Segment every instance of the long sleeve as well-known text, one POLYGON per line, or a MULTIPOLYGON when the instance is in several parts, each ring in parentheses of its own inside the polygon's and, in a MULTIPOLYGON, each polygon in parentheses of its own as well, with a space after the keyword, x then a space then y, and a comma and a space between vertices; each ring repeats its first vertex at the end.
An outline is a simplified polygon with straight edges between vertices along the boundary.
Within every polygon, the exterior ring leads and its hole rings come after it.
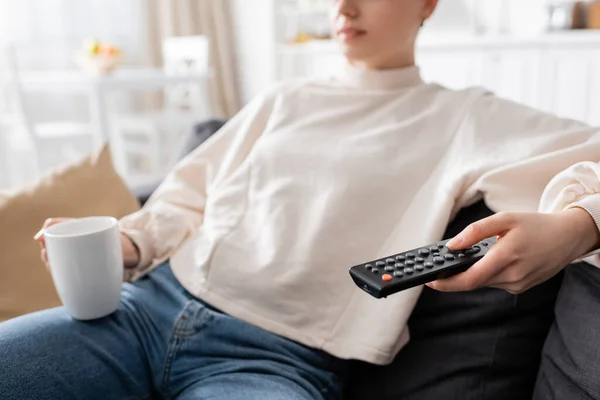
POLYGON ((128 273, 138 275, 170 257, 177 248, 200 228, 203 222, 205 206, 208 194, 213 186, 218 185, 236 171, 244 163, 254 144, 261 135, 267 125, 277 97, 277 86, 258 96, 216 133, 176 165, 142 209, 120 220, 120 228, 138 247, 140 254, 140 262, 128 273))
POLYGON ((580 207, 589 212, 600 230, 600 140, 600 130, 576 121, 561 118, 484 93, 474 101, 457 135, 462 148, 468 156, 463 161, 467 177, 462 201, 467 202, 481 193, 490 207, 496 211, 525 211, 556 212, 572 207, 580 207))

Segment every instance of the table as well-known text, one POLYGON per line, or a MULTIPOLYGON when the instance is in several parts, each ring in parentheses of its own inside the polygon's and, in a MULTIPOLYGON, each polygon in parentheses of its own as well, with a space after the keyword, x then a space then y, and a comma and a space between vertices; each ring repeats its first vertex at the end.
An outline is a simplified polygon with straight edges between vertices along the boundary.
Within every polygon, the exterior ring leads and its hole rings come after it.
MULTIPOLYGON (((90 113, 93 126, 97 128, 94 140, 99 144, 110 139, 110 130, 106 99, 111 92, 128 91, 155 90, 162 89, 170 85, 183 84, 194 84, 200 87, 200 93, 206 93, 207 97, 203 104, 209 105, 208 93, 208 81, 212 77, 212 73, 177 75, 168 75, 160 68, 127 68, 123 67, 108 75, 98 76, 87 75, 78 70, 23 72, 20 75, 21 86, 24 93, 87 93, 90 97, 90 113)), ((209 108, 205 112, 210 113, 209 108)))

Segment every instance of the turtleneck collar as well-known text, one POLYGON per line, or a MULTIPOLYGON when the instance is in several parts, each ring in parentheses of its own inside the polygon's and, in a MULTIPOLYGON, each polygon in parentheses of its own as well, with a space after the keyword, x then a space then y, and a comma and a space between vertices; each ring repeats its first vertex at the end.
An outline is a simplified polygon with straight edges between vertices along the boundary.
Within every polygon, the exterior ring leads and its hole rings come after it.
POLYGON ((339 75, 339 79, 344 85, 367 90, 395 90, 415 86, 423 83, 421 76, 419 67, 415 66, 411 66, 389 69, 367 69, 354 66, 346 62, 343 66, 339 75))

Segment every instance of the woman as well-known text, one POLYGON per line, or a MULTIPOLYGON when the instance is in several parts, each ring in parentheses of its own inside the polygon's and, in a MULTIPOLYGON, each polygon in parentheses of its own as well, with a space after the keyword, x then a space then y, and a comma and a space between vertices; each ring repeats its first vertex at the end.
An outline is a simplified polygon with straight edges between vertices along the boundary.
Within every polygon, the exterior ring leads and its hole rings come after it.
POLYGON ((414 64, 414 44, 420 25, 432 15, 438 0, 332 0, 333 27, 349 62, 345 71, 332 79, 285 82, 259 96, 219 132, 176 167, 143 210, 120 220, 125 257, 132 284, 125 284, 121 309, 110 317, 90 323, 73 322, 61 308, 19 318, 0 325, 0 355, 9 377, 0 382, 2 398, 91 398, 270 399, 341 399, 348 360, 355 359, 381 365, 389 363, 409 340, 406 322, 421 290, 417 288, 394 295, 382 304, 357 289, 348 277, 348 266, 436 241, 458 209, 482 197, 498 214, 472 226, 455 238, 452 248, 464 248, 486 237, 499 236, 499 242, 483 260, 461 275, 429 285, 441 291, 469 290, 486 286, 519 293, 546 280, 600 243, 600 165, 600 134, 579 122, 561 120, 500 99, 475 89, 458 92, 423 83, 414 64))

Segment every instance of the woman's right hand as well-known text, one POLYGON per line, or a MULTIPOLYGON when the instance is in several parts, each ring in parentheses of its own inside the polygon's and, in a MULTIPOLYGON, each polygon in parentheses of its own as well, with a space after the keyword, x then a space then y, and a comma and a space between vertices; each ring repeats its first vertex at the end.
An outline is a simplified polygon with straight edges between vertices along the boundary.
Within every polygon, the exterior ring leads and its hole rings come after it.
MULTIPOLYGON (((129 268, 136 266, 139 262, 140 256, 137 248, 126 234, 121 233, 121 242, 123 251, 124 267, 129 268)), ((44 223, 41 229, 33 238, 39 243, 41 250, 41 259, 49 270, 49 268, 44 233, 45 229, 49 227, 65 221, 71 220, 73 218, 49 218, 44 223)))

